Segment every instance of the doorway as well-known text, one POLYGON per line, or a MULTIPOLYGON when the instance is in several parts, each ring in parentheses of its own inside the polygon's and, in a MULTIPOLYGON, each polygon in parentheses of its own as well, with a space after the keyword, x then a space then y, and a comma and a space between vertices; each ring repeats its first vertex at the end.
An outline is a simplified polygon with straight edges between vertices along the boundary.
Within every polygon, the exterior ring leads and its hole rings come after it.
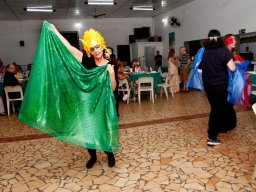
POLYGON ((150 68, 155 69, 154 57, 155 55, 155 46, 145 46, 144 50, 145 54, 145 65, 147 68, 152 67, 150 68))
POLYGON ((126 61, 129 65, 130 61, 130 45, 117 45, 117 54, 118 58, 122 61, 126 61))

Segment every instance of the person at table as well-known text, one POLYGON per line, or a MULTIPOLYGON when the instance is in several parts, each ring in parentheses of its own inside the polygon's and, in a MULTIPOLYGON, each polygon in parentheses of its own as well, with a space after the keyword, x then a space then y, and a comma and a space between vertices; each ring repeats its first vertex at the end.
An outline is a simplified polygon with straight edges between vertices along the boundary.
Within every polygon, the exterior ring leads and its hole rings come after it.
POLYGON ((19 85, 23 82, 22 81, 17 79, 15 75, 16 71, 16 68, 14 64, 8 64, 6 69, 7 69, 5 73, 4 78, 3 85, 6 86, 12 86, 19 85))
POLYGON ((27 69, 25 72, 25 77, 29 77, 30 75, 30 73, 32 68, 32 64, 28 64, 27 69))
POLYGON ((175 56, 175 52, 174 49, 170 49, 168 56, 168 73, 169 75, 173 75, 172 82, 171 80, 172 85, 172 89, 175 93, 180 91, 179 81, 178 68, 178 59, 176 55, 175 56))
POLYGON ((185 87, 187 86, 185 86, 188 80, 189 68, 189 67, 191 63, 190 57, 189 54, 187 54, 185 47, 180 47, 179 52, 179 58, 178 56, 179 60, 181 69, 180 81, 183 82, 183 86, 182 91, 184 91, 188 92, 188 88, 185 87))
POLYGON ((208 130, 208 139, 207 144, 213 146, 219 145, 220 141, 218 138, 219 133, 224 130, 228 129, 236 125, 236 117, 234 109, 232 104, 228 103, 227 99, 228 95, 228 87, 229 77, 228 70, 235 71, 236 67, 233 61, 233 57, 230 51, 224 44, 223 40, 219 31, 215 29, 209 31, 202 60, 200 64, 202 69, 202 76, 204 87, 211 109, 209 117, 208 130))
MULTIPOLYGON (((7 67, 7 69, 4 76, 3 84, 4 88, 6 86, 12 86, 21 85, 22 81, 17 79, 15 75, 16 71, 16 66, 13 64, 8 64, 7 67)), ((9 97, 13 99, 18 98, 20 97, 20 93, 15 93, 16 92, 12 93, 9 93, 9 97)), ((16 111, 19 111, 21 105, 21 101, 16 101, 15 103, 15 107, 16 111)))
POLYGON ((126 60, 125 62, 124 60, 123 65, 124 72, 130 73, 131 71, 131 69, 126 60))
POLYGON ((16 63, 16 62, 11 63, 14 64, 15 68, 16 68, 15 73, 15 77, 18 79, 23 79, 23 71, 21 66, 17 64, 16 63))
POLYGON ((139 60, 138 59, 134 59, 132 62, 132 66, 133 72, 138 73, 141 69, 141 64, 139 60))
MULTIPOLYGON (((63 43, 70 51, 74 56, 86 69, 90 70, 107 64, 107 68, 106 69, 109 73, 112 88, 113 92, 116 88, 115 72, 113 66, 110 65, 108 60, 105 59, 103 55, 103 50, 107 48, 106 45, 104 38, 102 37, 100 33, 92 29, 90 29, 84 32, 83 39, 80 40, 82 41, 84 48, 84 52, 82 52, 71 45, 59 32, 54 25, 51 24, 51 30, 53 30, 63 43)), ((89 160, 86 164, 86 168, 89 169, 93 167, 97 160, 96 151, 96 149, 88 148, 87 149, 90 155, 90 159, 89 160)), ((108 162, 109 167, 113 167, 115 164, 115 158, 113 152, 107 151, 103 151, 107 154, 108 162)), ((108 135, 103 137, 110 137, 111 135, 112 134, 108 135)), ((104 117, 99 117, 102 118, 104 117)), ((95 130, 98 131, 100 130, 95 130)))

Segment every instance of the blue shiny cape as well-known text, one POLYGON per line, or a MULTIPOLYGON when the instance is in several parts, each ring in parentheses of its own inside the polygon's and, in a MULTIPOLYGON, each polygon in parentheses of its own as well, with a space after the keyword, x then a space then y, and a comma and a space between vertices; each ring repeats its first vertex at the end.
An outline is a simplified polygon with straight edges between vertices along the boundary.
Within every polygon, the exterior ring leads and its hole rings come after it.
POLYGON ((204 50, 203 46, 202 48, 199 49, 195 58, 193 66, 193 69, 189 75, 189 78, 187 83, 186 86, 187 87, 199 90, 204 91, 204 87, 202 79, 202 74, 198 69, 199 66, 201 62, 203 56, 204 50))
POLYGON ((250 61, 245 61, 241 62, 235 62, 235 64, 237 68, 234 72, 232 72, 229 70, 228 69, 229 74, 228 91, 228 97, 227 99, 229 103, 236 104, 241 104, 243 103, 242 96, 246 79, 245 73, 249 64, 250 64, 250 61))

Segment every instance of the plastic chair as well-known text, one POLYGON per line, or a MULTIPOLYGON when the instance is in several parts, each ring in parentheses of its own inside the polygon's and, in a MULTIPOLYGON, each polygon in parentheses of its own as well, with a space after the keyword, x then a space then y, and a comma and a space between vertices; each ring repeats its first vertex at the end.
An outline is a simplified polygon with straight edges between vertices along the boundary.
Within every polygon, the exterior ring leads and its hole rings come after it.
POLYGON ((173 99, 174 97, 174 93, 172 87, 172 80, 174 75, 167 75, 165 78, 165 82, 161 84, 158 84, 158 88, 159 86, 161 90, 160 91, 160 95, 162 98, 162 91, 164 90, 167 100, 168 100, 168 88, 170 89, 173 99))
POLYGON ((22 101, 23 99, 23 94, 22 87, 18 85, 14 86, 5 86, 4 89, 6 97, 7 108, 8 116, 10 115, 10 102, 12 103, 12 107, 14 113, 15 111, 14 102, 17 101, 22 101), (20 97, 18 98, 9 98, 9 93, 15 93, 13 92, 18 92, 20 93, 20 97))
POLYGON ((118 91, 122 91, 124 96, 126 95, 127 99, 127 104, 129 103, 130 97, 130 92, 131 90, 129 86, 128 79, 126 78, 122 80, 119 80, 119 84, 118 91))
POLYGON ((150 93, 150 101, 151 99, 154 105, 154 81, 153 77, 141 77, 139 78, 138 79, 138 100, 140 105, 141 101, 141 92, 144 91, 149 91, 150 93), (148 85, 149 84, 151 85, 148 85))
MULTIPOLYGON (((253 172, 252 177, 254 180, 256 177, 256 164, 253 172)), ((256 104, 255 102, 252 106, 252 108, 256 116, 256 104)))

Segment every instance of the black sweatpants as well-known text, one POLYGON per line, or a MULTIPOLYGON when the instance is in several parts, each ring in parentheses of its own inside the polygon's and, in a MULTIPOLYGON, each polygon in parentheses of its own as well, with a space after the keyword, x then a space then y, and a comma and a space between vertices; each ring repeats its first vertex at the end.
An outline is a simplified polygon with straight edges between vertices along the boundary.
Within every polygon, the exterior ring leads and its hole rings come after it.
POLYGON ((222 131, 227 131, 232 129, 236 127, 237 119, 233 106, 234 105, 227 102, 228 93, 227 89, 227 85, 223 85, 209 86, 205 86, 205 90, 208 98, 208 100, 211 106, 210 117, 209 115, 208 132, 208 137, 211 139, 217 139, 218 134, 222 131))

